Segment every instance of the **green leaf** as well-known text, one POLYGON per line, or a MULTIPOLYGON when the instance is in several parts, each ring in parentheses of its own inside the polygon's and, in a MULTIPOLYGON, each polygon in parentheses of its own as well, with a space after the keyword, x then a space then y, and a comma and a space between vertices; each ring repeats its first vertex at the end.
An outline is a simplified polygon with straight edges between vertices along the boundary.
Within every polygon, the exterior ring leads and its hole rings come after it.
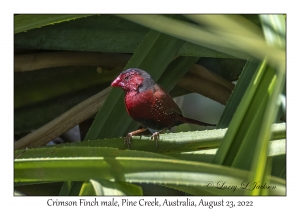
POLYGON ((256 70, 258 66, 258 62, 248 61, 244 67, 244 68, 233 91, 220 119, 217 125, 217 128, 227 128, 229 125, 236 111, 236 110, 240 103, 245 93, 256 70))
MULTIPOLYGON (((75 181, 91 179, 99 180, 104 179, 112 181, 154 183, 159 184, 191 186, 205 188, 210 181, 216 184, 219 180, 223 180, 230 185, 239 185, 248 177, 248 172, 242 170, 211 164, 206 164, 172 159, 131 157, 88 157, 66 158, 52 158, 39 158, 15 159, 15 182, 53 181, 75 181)), ((276 186, 272 194, 281 195, 285 194, 285 181, 278 179, 272 177, 270 184, 276 186)), ((208 191, 217 194, 224 194, 224 191, 216 189, 216 186, 208 191)))
MULTIPOLYGON (((267 55, 269 60, 273 67, 278 65, 285 60, 285 51, 281 49, 267 45, 262 36, 255 34, 254 36, 250 36, 240 33, 240 28, 253 27, 252 23, 248 21, 244 21, 244 26, 236 27, 231 27, 229 32, 221 27, 215 30, 211 28, 212 24, 209 23, 215 19, 215 15, 204 15, 209 21, 204 22, 211 27, 208 30, 204 27, 197 26, 198 25, 179 20, 175 20, 165 16, 159 15, 118 15, 124 18, 156 30, 169 35, 200 45, 241 58, 246 59, 248 58, 247 54, 252 56, 253 58, 262 59, 267 55), (235 30, 235 34, 231 32, 235 30)), ((193 15, 202 20, 205 19, 202 15, 193 15)), ((252 31, 246 30, 247 32, 252 33, 252 31)), ((236 21, 241 20, 238 17, 236 21)), ((226 19, 225 15, 222 19, 226 19)), ((233 25, 239 25, 238 23, 233 25)))
MULTIPOLYGON (((210 157, 216 153, 216 149, 220 144, 225 135, 227 129, 219 129, 217 130, 210 130, 189 132, 161 134, 158 148, 155 147, 155 143, 149 141, 150 136, 133 137, 133 149, 158 153, 161 155, 175 156, 179 158, 182 158, 187 155, 197 157, 201 155, 205 157, 206 155, 210 157)), ((137 153, 137 151, 132 150, 128 151, 129 153, 124 152, 124 138, 117 138, 115 139, 106 139, 87 141, 57 145, 25 150, 15 150, 15 158, 20 158, 41 157, 45 154, 51 157, 61 157, 94 156, 98 154, 109 156, 112 154, 117 154, 121 156, 128 154, 133 157, 138 157, 146 153, 137 153), (102 147, 114 147, 112 148, 101 148, 102 147), (114 148, 119 148, 119 150, 113 149, 114 148)), ((269 156, 278 156, 286 153, 285 148, 285 141, 281 138, 285 138, 286 130, 286 126, 285 122, 280 124, 274 124, 272 127, 272 137, 273 141, 270 142, 270 147, 269 156)), ((202 161, 201 157, 198 161, 202 161)), ((204 162, 210 162, 209 160, 204 162)))
MULTIPOLYGON (((260 131, 259 129, 258 143, 255 152, 251 169, 252 173, 248 180, 254 180, 263 181, 269 178, 267 176, 271 170, 268 166, 267 160, 268 144, 271 137, 271 125, 276 119, 280 105, 279 98, 285 84, 285 63, 281 63, 277 68, 276 74, 274 75, 272 80, 268 89, 268 93, 269 99, 266 105, 266 109, 263 115, 262 124, 260 131)), ((283 48, 285 47, 285 36, 281 37, 282 33, 285 35, 285 21, 283 15, 271 15, 266 17, 267 21, 273 26, 273 30, 270 32, 269 28, 264 31, 267 41, 272 45, 276 45, 283 48), (277 37, 276 42, 274 37, 277 37)), ((265 191, 259 188, 258 188, 249 193, 252 195, 256 195, 265 194, 265 191)), ((263 23, 263 28, 268 28, 264 25, 263 23)), ((264 19, 265 15, 261 17, 264 19)))
POLYGON ((101 143, 106 142, 102 140, 100 141, 90 141, 81 142, 78 144, 71 143, 63 146, 64 147, 51 147, 53 146, 23 150, 19 150, 15 151, 15 158, 41 158, 46 156, 55 158, 56 156, 61 158, 66 157, 74 157, 72 158, 81 157, 93 157, 97 156, 106 157, 135 157, 168 158, 172 158, 165 155, 153 153, 139 151, 133 150, 121 150, 116 148, 102 147, 98 147, 101 146, 93 143, 101 143), (89 142, 92 144, 85 145, 89 142))
POLYGON ((66 195, 73 196, 78 196, 80 192, 82 187, 83 181, 72 181, 74 182, 70 181, 66 181, 69 182, 70 182, 72 186, 71 187, 69 193, 66 195))
POLYGON ((23 73, 15 73, 15 85, 14 96, 15 100, 14 104, 14 108, 19 108, 30 105, 39 103, 65 95, 73 93, 77 91, 83 91, 89 88, 109 83, 119 72, 113 72, 105 71, 100 74, 96 71, 97 67, 62 67, 56 68, 44 69, 40 71, 34 71, 23 73))
MULTIPOLYGON (((134 53, 148 32, 149 29, 121 18, 114 15, 102 15, 98 16, 94 15, 86 18, 80 18, 73 21, 68 21, 40 28, 37 30, 31 30, 25 33, 21 33, 15 34, 14 44, 16 48, 25 49, 61 50, 68 51, 79 51, 102 52, 134 53), (57 36, 57 34, 63 34, 63 36, 57 36)), ((232 56, 187 42, 185 42, 178 52, 178 55, 187 56, 233 58, 232 56)), ((23 15, 24 18, 31 15, 23 15)), ((182 15, 173 15, 177 17, 182 15)))
POLYGON ((98 182, 93 180, 88 180, 90 181, 87 181, 83 183, 79 193, 79 196, 88 196, 103 195, 101 191, 101 186, 98 182))
POLYGON ((16 190, 14 190, 14 196, 26 196, 26 195, 16 190))
POLYGON ((23 148, 27 146, 34 147, 46 144, 53 139, 59 136, 90 117, 98 111, 103 104, 109 93, 112 87, 107 87, 107 88, 84 101, 74 107, 45 125, 33 132, 27 135, 15 142, 14 147, 16 149, 23 148))
POLYGON ((26 31, 36 28, 39 28, 43 26, 55 24, 66 21, 74 20, 79 18, 91 16, 92 15, 75 15, 69 14, 65 15, 59 14, 60 15, 53 14, 47 15, 49 14, 39 14, 29 15, 25 14, 27 15, 18 15, 14 16, 14 32, 15 34, 26 31))
POLYGON ((70 181, 65 181, 67 182, 64 182, 59 193, 60 196, 64 196, 69 195, 70 192, 73 184, 75 183, 70 181))
POLYGON ((129 195, 142 195, 142 188, 136 185, 124 182, 113 182, 106 180, 94 180, 92 179, 87 182, 84 182, 83 184, 79 195, 84 196, 96 195, 97 196, 110 196, 129 195))
MULTIPOLYGON (((265 169, 262 181, 262 183, 266 183, 268 186, 270 183, 271 172, 272 164, 272 158, 270 157, 268 157, 265 165, 266 168, 265 169)), ((261 191, 260 195, 269 195, 269 189, 267 188, 263 188, 261 191)))
MULTIPOLYGON (((277 65, 271 64, 279 69, 276 70, 270 66, 271 61, 268 59, 264 59, 264 60, 252 79, 248 88, 228 128, 228 130, 222 143, 221 144, 213 162, 221 164, 249 170, 251 170, 248 181, 253 182, 255 181, 259 183, 268 182, 268 176, 271 172, 271 162, 267 167, 267 161, 269 145, 269 142, 271 138, 271 126, 274 122, 277 115, 279 106, 278 99, 282 91, 285 80, 284 79, 285 72, 284 68, 285 64, 278 62, 277 65)), ((253 191, 245 193, 253 195, 268 194, 269 192, 256 187, 253 191)), ((270 23, 274 23, 274 19, 271 14, 270 23)), ((274 41, 274 35, 270 40, 274 41)), ((281 58, 281 62, 285 59, 281 58)), ((279 26, 278 28, 283 28, 279 26)))
POLYGON ((285 49, 286 45, 286 21, 283 15, 265 15, 261 14, 263 15, 259 15, 260 20, 262 25, 263 31, 267 41, 270 45, 276 46, 280 48, 285 49))
MULTIPOLYGON (((111 143, 116 146, 116 140, 110 139, 105 141, 101 140, 97 141, 86 141, 82 142, 34 149, 20 150, 15 151, 16 162, 15 171, 16 183, 20 182, 43 181, 57 181, 56 179, 69 181, 84 181, 90 179, 102 180, 103 179, 108 180, 149 183, 158 184, 179 185, 177 189, 190 194, 200 195, 215 194, 219 195, 229 193, 225 191, 222 192, 218 189, 207 190, 203 181, 198 187, 198 180, 194 179, 191 172, 196 173, 195 176, 201 177, 204 175, 198 174, 197 169, 201 170, 208 166, 207 170, 211 173, 211 177, 219 170, 217 166, 201 164, 198 166, 198 162, 183 161, 183 162, 164 155, 146 152, 130 150, 121 150, 114 148, 103 148, 98 146, 111 143), (127 174, 138 173, 129 179, 125 178, 127 174), (36 180, 27 180, 24 176, 32 178, 36 176, 36 180), (182 176, 187 176, 187 180, 182 180, 182 176), (154 170, 153 175, 145 172, 150 172, 154 170), (27 165, 21 161, 29 161, 27 165), (124 158, 125 162, 118 162, 124 158), (88 159, 92 161, 87 164, 88 159), (165 175, 166 170, 170 172, 165 175), (188 171, 188 175, 183 173, 188 171), (24 177, 19 179, 19 175, 24 177), (45 176, 51 179, 45 179, 45 176), (191 177, 193 181, 189 180, 191 177), (95 164, 94 166, 89 164, 95 164)), ((194 144, 196 136, 203 138, 203 134, 208 131, 203 131, 199 132, 188 132, 185 134, 173 134, 183 136, 187 134, 191 137, 186 137, 185 144, 176 145, 173 138, 169 136, 172 134, 162 134, 162 137, 169 137, 169 141, 179 152, 187 145, 194 144), (194 139, 190 140, 194 133, 194 139)), ((271 142, 270 149, 270 155, 276 156, 285 153, 285 140, 276 140, 271 142)), ((82 184, 75 182, 70 190, 69 183, 65 183, 60 193, 60 195, 78 195, 82 184)), ((223 176, 210 179, 217 184, 217 180, 223 179, 227 181, 229 177, 223 176)), ((274 191, 270 194, 284 194, 285 192, 281 187, 278 191, 274 191)), ((228 194, 241 195, 244 193, 242 189, 228 194)), ((223 173, 234 177, 234 173, 241 174, 237 171, 232 174, 227 171, 223 173)), ((119 141, 117 146, 123 145, 123 139, 115 139, 119 141)), ((232 180, 231 184, 240 184, 240 180, 232 180)), ((144 143, 149 148, 149 141, 140 141, 139 144, 144 143)), ((168 150, 171 146, 166 146, 166 154, 173 155, 168 150)), ((277 130, 280 126, 275 125, 277 130)), ((165 142, 168 138, 163 138, 165 142)), ((223 135, 226 132, 222 131, 223 135)), ((191 156, 196 154, 189 154, 191 156)), ((156 152, 162 152, 161 150, 156 152)), ((209 178, 203 179, 208 180, 209 178)))
POLYGON ((36 130, 57 117, 58 117, 82 102, 86 100, 99 92, 101 92, 104 88, 108 86, 108 85, 102 85, 75 92, 68 94, 39 103, 17 109, 14 110, 14 133, 29 132, 36 130), (40 117, 34 117, 38 115, 40 117))
MULTIPOLYGON (((267 108, 267 103, 269 99, 269 89, 272 88, 272 82, 274 78, 274 73, 275 75, 274 69, 270 68, 266 68, 266 72, 263 76, 261 84, 260 84, 256 93, 244 118, 246 123, 245 124, 246 128, 239 128, 244 131, 244 138, 242 143, 236 155, 233 165, 235 167, 241 167, 245 169, 250 169, 253 162, 253 158, 258 147, 259 142, 263 139, 259 139, 259 132, 270 133, 271 135, 270 127, 271 129, 272 121, 268 125, 270 128, 267 130, 261 128, 264 126, 263 122, 264 114, 267 108)), ((268 147, 269 141, 272 138, 267 138, 265 144, 266 145, 265 149, 268 147)), ((267 150, 265 152, 267 156, 267 150)))
POLYGON ((266 69, 266 62, 264 62, 256 72, 254 77, 253 77, 247 90, 242 100, 239 105, 233 118, 229 126, 226 134, 214 159, 214 163, 224 164, 229 166, 235 164, 235 166, 241 167, 244 169, 250 169, 255 148, 258 134, 257 130, 260 130, 261 124, 262 115, 265 110, 266 104, 268 87, 270 84, 274 76, 274 71, 271 69, 266 69), (239 154, 244 157, 243 159, 237 158, 238 153, 239 154), (235 160, 240 161, 234 163, 235 160))

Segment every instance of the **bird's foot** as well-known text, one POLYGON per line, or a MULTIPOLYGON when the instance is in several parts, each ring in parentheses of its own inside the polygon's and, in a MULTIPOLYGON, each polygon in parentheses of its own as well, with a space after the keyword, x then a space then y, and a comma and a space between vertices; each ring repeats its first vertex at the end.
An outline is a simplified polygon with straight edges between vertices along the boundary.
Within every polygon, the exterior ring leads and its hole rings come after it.
POLYGON ((128 133, 126 137, 124 139, 124 146, 128 145, 127 146, 129 150, 130 149, 131 141, 133 135, 131 134, 133 133, 128 133))
POLYGON ((141 128, 141 129, 128 133, 124 140, 124 145, 126 146, 127 144, 128 148, 129 150, 130 148, 132 137, 133 136, 143 132, 148 129, 146 128, 141 128))
POLYGON ((150 140, 152 141, 153 139, 156 143, 156 147, 158 147, 158 143, 159 137, 160 132, 154 132, 151 137, 150 140))

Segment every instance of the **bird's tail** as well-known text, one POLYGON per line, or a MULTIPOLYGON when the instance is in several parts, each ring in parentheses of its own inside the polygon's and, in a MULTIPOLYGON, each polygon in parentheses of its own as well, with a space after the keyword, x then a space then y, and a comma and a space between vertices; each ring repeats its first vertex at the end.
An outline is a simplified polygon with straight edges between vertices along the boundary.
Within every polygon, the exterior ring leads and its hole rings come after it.
POLYGON ((185 117, 181 115, 178 116, 178 121, 181 121, 182 123, 186 123, 199 125, 204 126, 215 126, 217 125, 213 124, 206 123, 196 120, 185 117))

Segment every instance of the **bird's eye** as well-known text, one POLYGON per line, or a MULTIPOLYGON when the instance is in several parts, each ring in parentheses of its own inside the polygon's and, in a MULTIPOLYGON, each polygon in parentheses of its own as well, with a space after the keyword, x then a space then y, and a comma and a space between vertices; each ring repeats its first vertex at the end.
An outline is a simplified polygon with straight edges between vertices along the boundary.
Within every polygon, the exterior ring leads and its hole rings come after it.
POLYGON ((128 80, 129 78, 129 76, 127 76, 123 79, 128 80))

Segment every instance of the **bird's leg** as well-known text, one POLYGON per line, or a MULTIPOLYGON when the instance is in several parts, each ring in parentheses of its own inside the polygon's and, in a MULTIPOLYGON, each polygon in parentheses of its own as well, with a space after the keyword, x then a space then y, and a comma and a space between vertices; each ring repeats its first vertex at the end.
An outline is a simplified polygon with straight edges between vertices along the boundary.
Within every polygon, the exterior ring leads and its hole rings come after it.
POLYGON ((147 131, 147 128, 143 128, 129 133, 128 133, 124 140, 124 145, 128 144, 127 145, 130 150, 130 146, 132 137, 133 136, 145 131, 146 129, 147 131))
POLYGON ((158 147, 159 134, 162 133, 163 133, 167 130, 165 129, 162 130, 158 132, 154 132, 151 137, 150 140, 154 140, 156 143, 156 147, 158 147))

